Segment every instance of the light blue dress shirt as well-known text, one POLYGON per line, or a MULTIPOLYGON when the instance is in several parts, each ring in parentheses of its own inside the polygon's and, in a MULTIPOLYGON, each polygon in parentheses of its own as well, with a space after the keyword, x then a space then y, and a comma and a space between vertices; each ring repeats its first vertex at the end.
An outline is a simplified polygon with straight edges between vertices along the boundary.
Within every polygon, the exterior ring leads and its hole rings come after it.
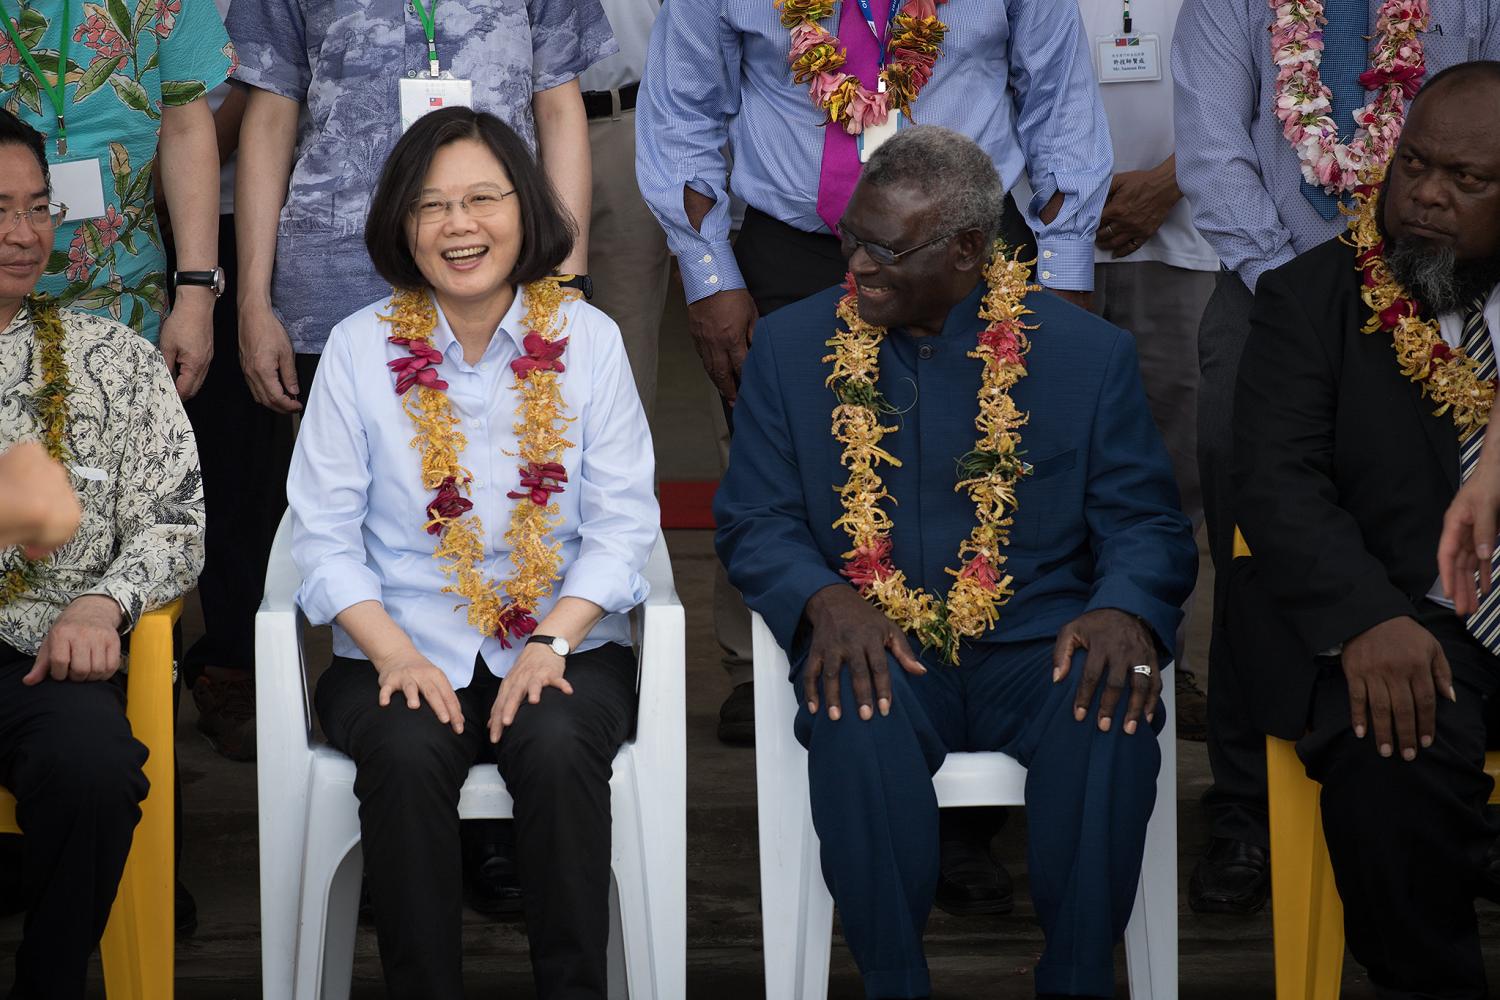
MULTIPOLYGON (((653 29, 637 111, 637 174, 641 192, 667 233, 669 245, 678 258, 690 303, 721 290, 745 287, 729 248, 730 210, 727 188, 765 214, 808 232, 829 232, 815 210, 823 150, 822 111, 813 104, 805 85, 794 84, 788 62, 790 35, 771 0, 668 0, 653 29), (683 204, 684 185, 717 200, 698 233, 688 222, 683 204), (731 181, 726 141, 734 160, 731 181)), ((974 138, 992 157, 1008 190, 1026 170, 1035 195, 1022 211, 1039 241, 1038 280, 1058 289, 1092 290, 1095 234, 1112 173, 1111 141, 1076 3, 1059 0, 961 0, 937 9, 949 29, 932 77, 913 105, 914 122, 944 126, 974 138), (1042 226, 1036 214, 1060 190, 1064 203, 1052 224, 1042 226)), ((835 32, 842 10, 838 4, 826 28, 835 32)))
MULTIPOLYGON (((467 602, 441 590, 448 581, 433 555, 435 539, 423 529, 432 493, 422 487, 413 426, 402 406, 386 363, 406 353, 387 341, 392 328, 377 318, 390 307, 383 299, 350 316, 333 329, 320 362, 296 444, 288 485, 294 557, 303 576, 297 602, 314 625, 331 622, 341 611, 363 601, 378 600, 424 656, 445 672, 455 690, 469 684, 478 653, 495 675, 504 676, 521 648, 514 640, 509 650, 467 624, 467 602)), ((563 306, 568 341, 560 383, 569 417, 566 489, 555 496, 564 520, 553 536, 562 546, 562 575, 551 599, 533 611, 539 622, 562 595, 585 598, 608 612, 578 649, 631 640, 626 613, 648 595, 643 572, 661 520, 653 489, 654 462, 651 437, 616 325, 605 314, 578 300, 563 306)), ((440 309, 433 345, 444 357, 438 368, 468 444, 461 459, 473 474, 473 511, 483 522, 487 538, 486 576, 501 582, 514 572, 505 535, 515 503, 505 493, 518 487, 515 410, 519 397, 509 363, 523 355, 525 297, 519 293, 479 363, 468 364, 440 309)), ((368 658, 335 623, 334 652, 343 657, 368 658)))
MULTIPOLYGON (((1187 0, 1180 14, 1172 47, 1178 185, 1192 204, 1195 226, 1214 248, 1224 266, 1235 271, 1253 292, 1261 274, 1334 237, 1346 228, 1345 218, 1324 219, 1303 195, 1300 163, 1273 110, 1277 68, 1271 58, 1269 27, 1274 13, 1264 0, 1187 0)), ((1430 0, 1430 29, 1422 36, 1428 79, 1448 66, 1472 60, 1500 58, 1500 6, 1491 0, 1430 0)), ((1371 26, 1380 0, 1369 0, 1371 26)))

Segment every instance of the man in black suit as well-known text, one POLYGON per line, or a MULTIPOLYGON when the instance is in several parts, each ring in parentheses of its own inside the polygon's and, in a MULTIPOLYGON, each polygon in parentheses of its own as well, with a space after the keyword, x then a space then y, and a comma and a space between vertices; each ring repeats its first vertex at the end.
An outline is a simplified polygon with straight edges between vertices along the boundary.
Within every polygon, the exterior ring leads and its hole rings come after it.
POLYGON ((1500 639, 1482 622, 1456 616, 1438 581, 1435 557, 1444 512, 1480 447, 1495 375, 1493 338, 1500 326, 1500 62, 1472 62, 1438 73, 1416 97, 1367 234, 1383 243, 1358 257, 1353 238, 1329 241, 1265 276, 1260 282, 1235 402, 1235 503, 1239 524, 1255 556, 1236 565, 1227 627, 1264 731, 1293 739, 1310 776, 1323 784, 1322 813, 1351 947, 1383 998, 1466 1000, 1487 996, 1473 901, 1484 853, 1493 838, 1481 811, 1492 785, 1484 772, 1484 700, 1500 689, 1500 639), (1442 386, 1412 381, 1396 359, 1388 309, 1383 320, 1360 293, 1384 274, 1398 283, 1433 337, 1412 363, 1419 371, 1455 374, 1478 402, 1438 413, 1442 386), (1466 415, 1478 424, 1461 444, 1466 415), (1474 366, 1447 364, 1462 353, 1474 366))

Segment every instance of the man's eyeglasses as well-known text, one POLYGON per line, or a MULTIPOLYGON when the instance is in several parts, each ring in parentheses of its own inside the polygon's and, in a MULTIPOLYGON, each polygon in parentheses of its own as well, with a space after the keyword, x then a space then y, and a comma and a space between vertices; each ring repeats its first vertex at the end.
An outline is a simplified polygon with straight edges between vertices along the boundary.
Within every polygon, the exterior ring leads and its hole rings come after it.
POLYGON ((883 245, 860 239, 852 235, 845 226, 841 225, 841 251, 847 260, 859 249, 864 249, 867 255, 877 264, 887 266, 898 264, 902 258, 921 250, 948 240, 963 230, 957 230, 946 233, 900 251, 893 250, 883 245))
POLYGON ((11 233, 24 217, 32 228, 41 231, 49 231, 62 224, 67 212, 67 205, 59 203, 44 203, 27 210, 8 211, 0 210, 0 235, 11 233))
POLYGON ((505 198, 515 194, 515 189, 508 191, 484 191, 471 193, 456 201, 427 198, 415 200, 409 207, 409 212, 423 223, 441 222, 450 213, 455 205, 460 206, 470 218, 486 218, 498 212, 505 198))

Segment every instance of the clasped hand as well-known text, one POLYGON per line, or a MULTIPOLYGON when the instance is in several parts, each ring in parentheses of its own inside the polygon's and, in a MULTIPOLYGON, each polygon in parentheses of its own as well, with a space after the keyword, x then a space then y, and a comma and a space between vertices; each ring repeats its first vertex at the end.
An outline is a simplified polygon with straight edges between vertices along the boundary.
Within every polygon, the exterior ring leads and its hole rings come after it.
POLYGON ((1382 757, 1390 757, 1397 742, 1404 760, 1414 760, 1418 745, 1429 748, 1435 735, 1437 693, 1456 702, 1450 667, 1437 640, 1430 631, 1409 617, 1386 620, 1343 644, 1342 665, 1349 691, 1351 722, 1356 737, 1362 738, 1373 727, 1378 751, 1382 757))
POLYGON ((1053 652, 1053 681, 1058 684, 1069 675, 1074 653, 1081 649, 1087 651, 1074 703, 1074 716, 1077 721, 1085 721, 1090 704, 1102 679, 1104 686, 1097 717, 1099 730, 1106 732, 1110 729, 1121 698, 1128 687, 1130 693, 1124 723, 1124 732, 1134 734, 1143 710, 1148 724, 1153 721, 1162 686, 1154 641, 1148 629, 1134 616, 1115 609, 1098 609, 1086 613, 1068 624, 1059 633, 1053 652), (1136 672, 1133 668, 1140 665, 1149 666, 1149 673, 1136 672))
POLYGON ((842 667, 848 669, 860 719, 871 720, 877 707, 881 715, 889 715, 892 693, 887 654, 894 656, 903 669, 914 675, 926 674, 926 669, 914 654, 904 633, 848 584, 833 584, 815 593, 805 608, 811 631, 811 642, 803 674, 804 695, 809 712, 816 715, 820 708, 819 683, 821 679, 822 699, 827 704, 829 720, 836 721, 842 717, 840 678, 842 667))

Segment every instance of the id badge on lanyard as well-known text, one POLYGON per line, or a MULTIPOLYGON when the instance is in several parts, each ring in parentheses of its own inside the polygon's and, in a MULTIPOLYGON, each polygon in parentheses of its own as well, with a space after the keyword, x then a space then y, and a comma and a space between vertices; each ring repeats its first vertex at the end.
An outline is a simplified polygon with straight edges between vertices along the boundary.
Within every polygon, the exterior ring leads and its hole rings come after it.
POLYGON ((1162 79, 1160 48, 1160 36, 1154 33, 1134 33, 1129 0, 1123 0, 1122 31, 1117 34, 1100 35, 1096 40, 1098 78, 1101 84, 1112 84, 1142 81, 1157 81, 1162 79))
POLYGON ((440 70, 435 40, 435 24, 433 16, 437 0, 430 11, 424 0, 412 0, 421 20, 427 43, 429 69, 413 77, 402 78, 399 82, 400 114, 403 132, 425 114, 452 106, 472 107, 472 81, 454 78, 451 72, 440 70))
MULTIPOLYGON (((891 108, 885 121, 877 125, 869 125, 856 136, 860 163, 866 163, 878 148, 897 133, 901 126, 901 116, 898 110, 891 108)), ((886 40, 876 28, 869 0, 858 0, 862 15, 877 44, 881 68, 883 72, 887 52, 886 40)), ((886 24, 887 35, 899 8, 900 0, 892 0, 886 24)), ((883 73, 877 85, 879 92, 884 93, 886 88, 883 73)))

